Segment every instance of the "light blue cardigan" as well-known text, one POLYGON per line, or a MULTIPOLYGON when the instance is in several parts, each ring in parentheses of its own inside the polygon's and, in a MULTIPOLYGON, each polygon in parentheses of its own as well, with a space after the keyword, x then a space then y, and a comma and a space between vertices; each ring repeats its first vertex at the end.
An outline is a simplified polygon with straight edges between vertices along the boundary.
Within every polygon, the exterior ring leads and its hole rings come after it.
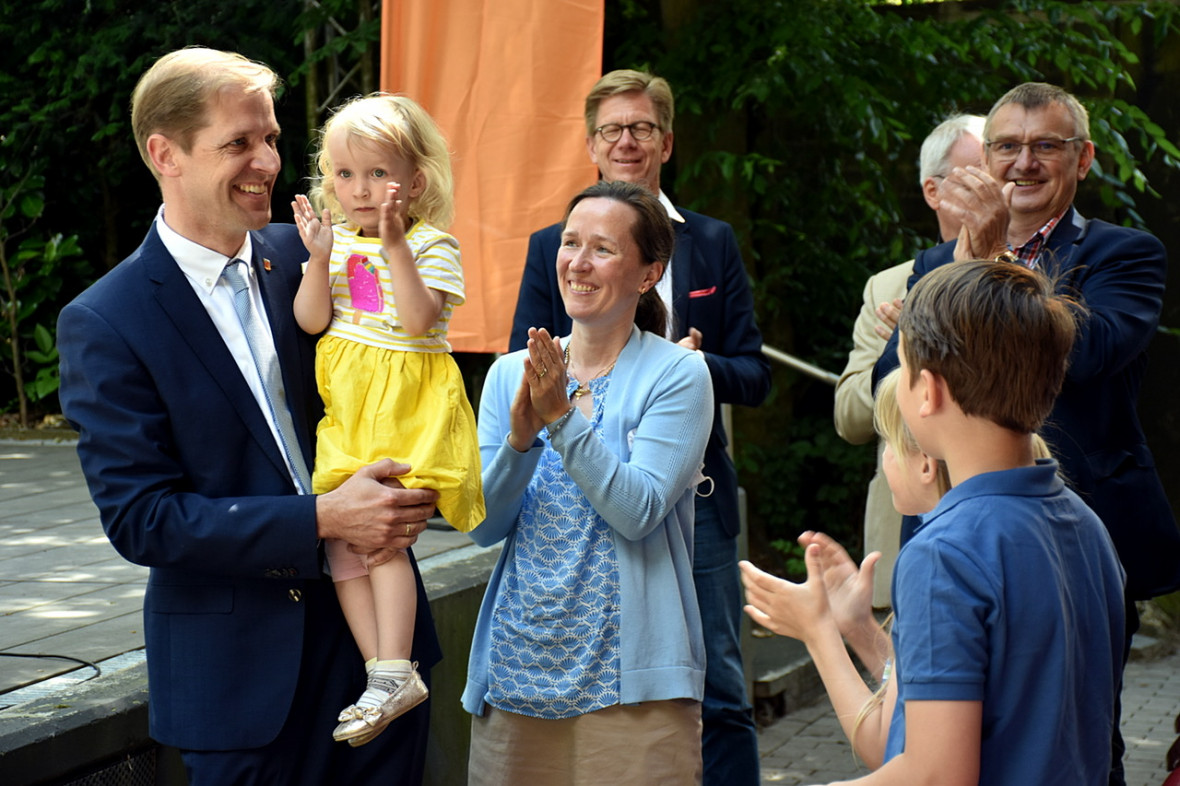
MULTIPOLYGON (((714 397, 707 367, 701 356, 635 327, 612 372, 604 408, 603 439, 596 437, 588 420, 576 409, 552 441, 568 473, 613 530, 620 582, 621 704, 681 698, 703 699, 705 659, 702 632, 692 573, 694 491, 711 427, 714 397)), ((506 541, 482 602, 473 640, 462 704, 471 714, 482 715, 488 688, 488 662, 493 614, 507 558, 512 556, 518 513, 544 447, 540 439, 524 454, 508 445, 509 407, 521 382, 526 349, 499 358, 490 370, 482 393, 478 423, 488 518, 469 534, 480 546, 506 541)))

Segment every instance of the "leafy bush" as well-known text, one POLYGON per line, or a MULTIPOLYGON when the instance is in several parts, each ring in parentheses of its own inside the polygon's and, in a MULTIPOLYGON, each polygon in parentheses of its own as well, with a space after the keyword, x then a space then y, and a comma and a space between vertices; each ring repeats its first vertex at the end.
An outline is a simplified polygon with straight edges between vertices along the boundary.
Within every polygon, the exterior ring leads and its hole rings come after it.
MULTIPOLYGON (((1177 6, 1170 3, 1072 3, 1043 0, 887 4, 852 0, 740 0, 660 3, 635 1, 623 4, 608 22, 608 67, 647 67, 669 79, 677 97, 674 195, 677 202, 732 222, 741 240, 765 342, 836 372, 843 367, 864 281, 870 274, 912 257, 919 248, 933 244, 936 226, 917 189, 917 151, 925 135, 950 112, 986 113, 996 98, 1022 81, 1051 81, 1080 96, 1090 109, 1099 162, 1080 195, 1085 213, 1116 221, 1142 225, 1137 200, 1153 193, 1143 166, 1176 167, 1179 151, 1144 110, 1136 80, 1151 70, 1165 40, 1175 44, 1177 6)), ((815 383, 779 373, 775 398, 757 411, 736 414, 738 463, 766 543, 791 544, 800 528, 822 526, 847 543, 859 541, 862 494, 874 461, 871 447, 851 448, 834 437, 830 398, 815 390, 815 383)))

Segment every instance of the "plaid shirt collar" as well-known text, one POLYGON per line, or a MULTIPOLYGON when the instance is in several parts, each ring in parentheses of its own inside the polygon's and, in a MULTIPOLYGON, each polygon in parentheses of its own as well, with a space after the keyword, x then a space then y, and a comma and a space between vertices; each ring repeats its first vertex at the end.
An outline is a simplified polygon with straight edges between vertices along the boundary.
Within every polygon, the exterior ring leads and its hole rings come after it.
POLYGON ((1043 249, 1050 235, 1069 209, 1068 206, 1065 211, 1051 219, 1027 241, 1019 247, 1011 249, 1016 255, 1019 262, 1030 268, 1034 269, 1038 267, 1043 249))

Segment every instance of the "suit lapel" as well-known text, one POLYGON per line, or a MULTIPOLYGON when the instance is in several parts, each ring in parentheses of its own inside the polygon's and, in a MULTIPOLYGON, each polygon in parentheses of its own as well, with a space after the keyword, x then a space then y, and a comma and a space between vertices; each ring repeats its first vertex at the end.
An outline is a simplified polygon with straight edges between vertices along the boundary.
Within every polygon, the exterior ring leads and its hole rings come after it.
POLYGON ((1072 207, 1065 213, 1049 238, 1042 256, 1041 268, 1049 274, 1069 273, 1075 266, 1072 260, 1075 248, 1085 236, 1090 223, 1072 207))
POLYGON ((285 461, 258 404, 219 332, 179 266, 161 242, 153 224, 144 246, 144 258, 149 277, 155 286, 155 298, 164 314, 174 325, 179 335, 208 374, 209 380, 224 394, 255 439, 284 475, 288 474, 285 461))
POLYGON ((1075 208, 1071 207, 1062 218, 1049 240, 1047 247, 1061 255, 1069 254, 1069 246, 1079 243, 1086 233, 1088 221, 1077 212, 1075 208))

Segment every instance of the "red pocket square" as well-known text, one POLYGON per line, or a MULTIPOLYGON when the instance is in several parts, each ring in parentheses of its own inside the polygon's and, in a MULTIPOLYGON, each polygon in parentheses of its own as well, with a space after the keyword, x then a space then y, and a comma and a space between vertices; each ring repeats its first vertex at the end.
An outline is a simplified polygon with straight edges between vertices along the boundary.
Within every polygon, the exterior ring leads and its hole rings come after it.
POLYGON ((706 297, 712 295, 716 292, 716 285, 708 288, 690 291, 688 294, 688 298, 695 298, 706 297))

